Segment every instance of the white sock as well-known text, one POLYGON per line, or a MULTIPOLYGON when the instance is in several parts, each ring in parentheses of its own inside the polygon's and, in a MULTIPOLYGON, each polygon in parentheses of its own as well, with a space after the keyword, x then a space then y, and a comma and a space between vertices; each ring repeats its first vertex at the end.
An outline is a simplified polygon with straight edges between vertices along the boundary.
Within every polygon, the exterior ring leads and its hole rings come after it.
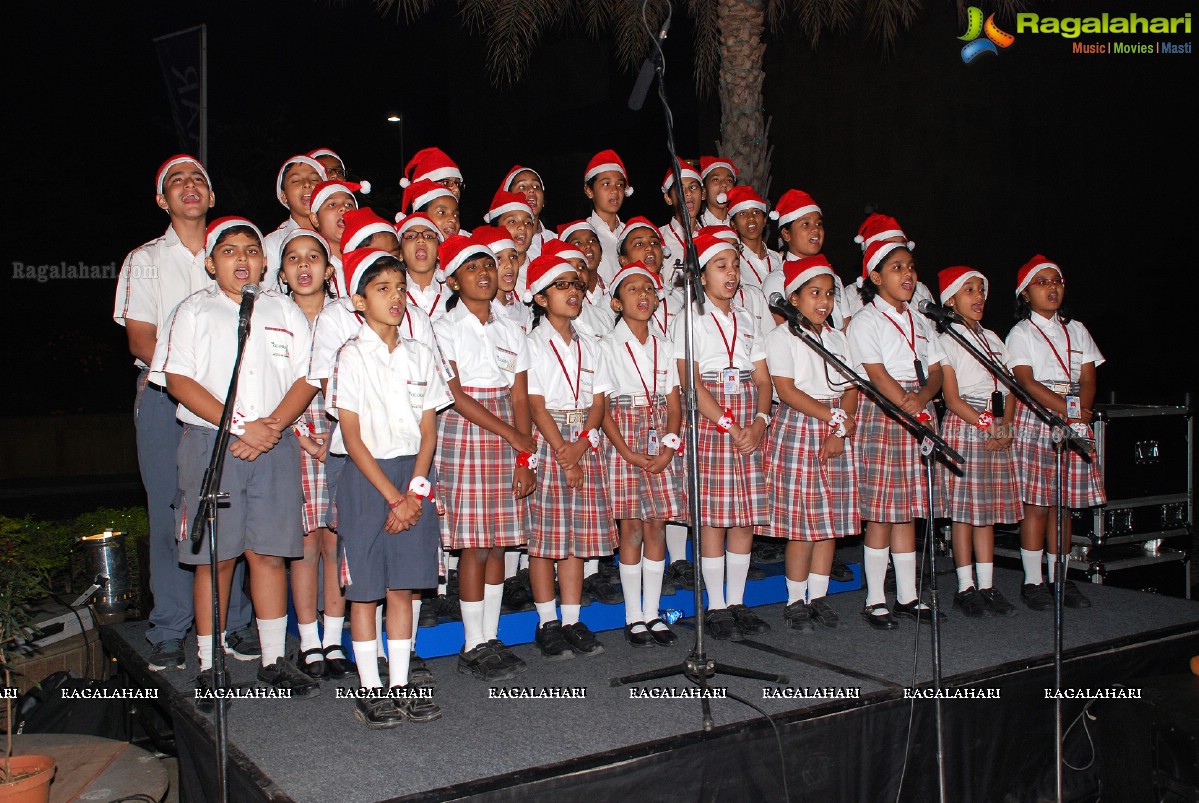
POLYGON ((643 600, 642 614, 647 622, 660 617, 660 604, 662 585, 666 564, 664 560, 656 561, 643 558, 642 563, 642 596, 643 600))
POLYGON ((618 565, 624 600, 626 624, 632 624, 644 621, 641 603, 642 599, 642 567, 641 563, 629 565, 622 562, 618 565))
POLYGON ((718 557, 701 557, 701 572, 705 589, 708 595, 708 610, 714 610, 727 608, 724 593, 725 556, 718 557))
POLYGON ((808 601, 810 602, 825 597, 827 593, 830 579, 828 575, 822 575, 811 572, 808 578, 808 601))
POLYGON ((687 554, 688 530, 686 526, 678 524, 668 523, 665 528, 665 535, 669 559, 672 563, 679 560, 686 560, 687 554))
POLYGON ((584 561, 584 569, 583 576, 585 580, 597 574, 599 570, 599 560, 594 558, 592 559, 588 559, 584 561))
MULTIPOLYGON (((419 624, 419 619, 422 603, 422 599, 418 597, 414 597, 411 602, 412 610, 412 619, 411 638, 408 640, 415 645, 419 624)), ((390 659, 390 647, 389 649, 389 661, 390 659)))
POLYGON ((796 581, 786 578, 785 581, 787 593, 787 604, 789 605, 801 600, 805 600, 808 584, 808 580, 796 581))
POLYGON ((464 601, 460 602, 461 614, 465 637, 463 651, 468 652, 485 641, 483 633, 484 601, 464 601))
MULTIPOLYGON (((312 649, 319 649, 322 647, 317 623, 315 621, 307 624, 301 623, 297 623, 297 627, 300 639, 300 647, 302 652, 312 649)), ((323 660, 323 656, 310 656, 304 661, 307 663, 323 660)))
POLYGON ((535 609, 538 615, 539 625, 544 625, 550 622, 558 619, 557 607, 555 599, 547 602, 535 602, 535 609))
POLYGON ((504 584, 484 584, 484 595, 483 622, 482 626, 484 642, 498 639, 498 629, 501 612, 504 584))
POLYGON ((198 649, 198 654, 201 672, 211 669, 213 664, 212 659, 213 635, 197 635, 198 649))
POLYGON ((408 686, 410 658, 414 641, 413 639, 388 639, 389 663, 389 686, 408 686))
POLYGON ((335 646, 341 647, 343 642, 344 616, 334 617, 326 614, 324 617, 324 630, 322 642, 322 647, 327 648, 335 646))
POLYGON ((263 666, 269 666, 273 664, 284 655, 286 635, 287 616, 274 619, 256 619, 261 645, 261 660, 263 666))
POLYGON ((1038 550, 1032 551, 1021 548, 1020 551, 1021 560, 1024 571, 1024 583, 1036 585, 1042 583, 1042 565, 1044 554, 1044 550, 1038 550))
POLYGON ((873 548, 863 545, 863 564, 867 587, 867 594, 866 603, 867 607, 886 602, 884 586, 889 554, 889 547, 873 548))
POLYGON ((379 688, 383 686, 378 669, 378 658, 380 654, 376 640, 362 641, 352 641, 352 648, 358 669, 361 688, 379 688))
POLYGON ((956 572, 958 584, 958 591, 963 592, 974 586, 973 569, 972 565, 968 564, 956 568, 956 572))
POLYGON ((992 588, 993 583, 993 575, 994 563, 976 563, 975 566, 977 576, 978 586, 979 590, 992 588))
POLYGON ((917 596, 916 587, 916 552, 900 553, 891 552, 891 558, 895 568, 896 588, 896 602, 907 604, 915 601, 917 596))
POLYGON ((375 613, 376 646, 377 655, 386 655, 384 639, 383 617, 385 604, 381 602, 376 604, 375 613))
POLYGON ((520 552, 519 565, 519 569, 528 569, 530 565, 530 561, 529 556, 527 552, 520 552))
POLYGON ((437 596, 445 596, 447 592, 447 582, 439 582, 437 586, 437 596))
POLYGON ((1046 578, 1048 584, 1054 584, 1056 577, 1056 555, 1047 552, 1046 559, 1047 557, 1046 565, 1047 564, 1046 578))
POLYGON ((456 571, 459 563, 459 556, 447 550, 448 551, 444 551, 444 561, 447 574, 451 571, 456 571))
POLYGON ((743 599, 751 557, 749 553, 743 554, 726 551, 727 589, 726 593, 728 606, 743 604, 743 599))
POLYGON ((505 572, 504 573, 505 579, 516 576, 519 566, 521 553, 517 550, 507 550, 504 555, 505 572))
POLYGON ((581 609, 581 604, 572 605, 564 604, 561 605, 562 617, 562 622, 564 626, 578 623, 581 609))

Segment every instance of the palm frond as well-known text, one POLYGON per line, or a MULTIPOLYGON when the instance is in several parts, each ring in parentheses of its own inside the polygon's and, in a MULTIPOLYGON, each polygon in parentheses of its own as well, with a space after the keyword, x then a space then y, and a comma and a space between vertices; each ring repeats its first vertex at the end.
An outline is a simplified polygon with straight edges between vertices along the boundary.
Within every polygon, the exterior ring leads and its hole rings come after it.
POLYGON ((612 26, 614 14, 613 9, 614 4, 605 0, 577 0, 572 5, 572 19, 586 34, 590 39, 598 39, 612 26))
POLYGON ((694 79, 699 96, 706 96, 716 87, 720 69, 720 46, 719 0, 687 0, 687 9, 694 22, 694 43, 693 47, 694 65, 694 79))
POLYGON ((909 30, 914 23, 922 7, 920 0, 868 0, 865 11, 868 37, 878 44, 885 57, 893 52, 900 33, 909 30))
POLYGON ((397 20, 402 20, 408 23, 412 23, 435 8, 436 0, 375 0, 376 9, 383 15, 393 11, 397 20))
MULTIPOLYGON (((567 11, 568 4, 551 0, 459 0, 459 15, 468 30, 485 33, 488 41, 486 65, 494 83, 500 86, 510 86, 520 81, 525 75, 533 50, 544 32, 559 24, 567 11)), ((405 2, 420 2, 428 0, 401 0, 405 2)))

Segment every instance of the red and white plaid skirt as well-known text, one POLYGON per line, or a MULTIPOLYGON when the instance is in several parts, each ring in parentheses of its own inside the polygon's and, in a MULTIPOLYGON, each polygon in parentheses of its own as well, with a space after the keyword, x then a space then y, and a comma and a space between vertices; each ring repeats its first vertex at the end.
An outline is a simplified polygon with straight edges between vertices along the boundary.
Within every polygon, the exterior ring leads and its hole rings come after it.
MULTIPOLYGON (((737 450, 729 434, 720 432, 712 421, 701 415, 698 422, 697 441, 697 487, 700 498, 701 525, 718 528, 763 526, 769 522, 769 512, 762 461, 766 438, 752 454, 744 455, 737 450)), ((726 395, 721 381, 702 380, 702 384, 711 394, 719 407, 729 410, 738 425, 746 428, 752 424, 757 412, 757 387, 749 378, 739 382, 739 393, 726 395)))
MULTIPOLYGON (((860 514, 864 521, 883 523, 905 523, 917 518, 927 518, 929 506, 918 441, 904 425, 889 416, 864 392, 860 397, 856 432, 853 437, 860 514)), ((899 382, 900 386, 911 393, 918 389, 917 382, 899 382)), ((930 403, 925 409, 935 418, 935 411, 930 403)))
MULTIPOLYGON (((1037 418, 1028 408, 1021 404, 1018 408, 1016 420, 1015 465, 1021 500, 1028 504, 1049 507, 1055 506, 1058 498, 1056 480, 1056 458, 1049 428, 1037 418)), ((1106 496, 1100 474, 1097 456, 1093 452, 1088 463, 1074 448, 1067 447, 1063 470, 1067 506, 1071 508, 1084 508, 1106 504, 1106 496)), ((1090 438, 1094 434, 1088 428, 1090 438)))
MULTIPOLYGON (((304 500, 302 520, 305 535, 325 526, 327 520, 331 502, 326 482, 325 465, 301 449, 301 477, 304 500)), ((299 419, 299 424, 307 424, 317 438, 321 438, 328 442, 329 436, 329 421, 326 416, 323 394, 318 391, 313 400, 299 419)))
MULTIPOLYGON (((805 415, 785 404, 779 404, 767 435, 763 465, 770 502, 770 522, 767 535, 793 540, 813 541, 858 534, 860 530, 857 492, 855 483, 852 439, 846 439, 844 453, 821 464, 818 453, 830 431, 827 422, 805 415)), ((824 403, 831 407, 840 406, 836 400, 824 403)))
POLYGON ((942 435, 948 445, 964 457, 965 464, 940 464, 940 476, 945 515, 955 522, 981 527, 1020 521, 1023 517, 1014 459, 1016 443, 1010 448, 998 451, 987 451, 984 446, 989 436, 950 411, 943 422, 942 435))
MULTIPOLYGON (((528 556, 558 560, 570 557, 583 558, 613 554, 618 540, 608 492, 606 470, 599 453, 586 449, 579 464, 584 474, 584 485, 576 490, 567 484, 565 470, 559 466, 547 441, 539 437, 538 460, 538 486, 528 504, 528 556)), ((552 412, 563 438, 570 440, 571 426, 562 412, 552 412)))
MULTIPOLYGON (((687 509, 683 480, 684 476, 683 459, 676 454, 661 474, 653 474, 626 462, 609 442, 605 452, 612 512, 617 520, 632 519, 686 521, 687 509)), ((609 409, 615 423, 629 447, 635 452, 648 453, 648 434, 651 427, 656 428, 659 440, 666 434, 667 413, 665 396, 658 396, 653 406, 636 407, 629 403, 610 400, 609 409)))
MULTIPOLYGON (((517 453, 505 439, 471 422, 451 408, 438 415, 438 446, 435 459, 439 479, 437 493, 446 513, 439 517, 442 544, 449 549, 507 547, 524 543, 524 510, 527 502, 513 498, 512 485, 517 453)), ((514 423, 510 389, 506 388, 467 388, 462 390, 500 420, 510 424, 514 423)))

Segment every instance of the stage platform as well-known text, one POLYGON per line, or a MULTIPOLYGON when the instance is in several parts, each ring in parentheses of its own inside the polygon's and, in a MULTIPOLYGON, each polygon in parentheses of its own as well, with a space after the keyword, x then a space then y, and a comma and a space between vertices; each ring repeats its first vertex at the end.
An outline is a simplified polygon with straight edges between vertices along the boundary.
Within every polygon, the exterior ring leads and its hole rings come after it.
MULTIPOLYGON (((608 679, 678 662, 685 658, 694 632, 680 622, 678 647, 632 649, 617 631, 602 634, 603 655, 546 664, 529 643, 515 647, 530 671, 494 687, 457 672, 454 657, 431 659, 443 719, 382 732, 368 731, 353 718, 353 702, 335 695, 353 682, 323 682, 321 696, 306 700, 239 700, 229 711, 233 800, 358 801, 399 800, 569 800, 774 800, 875 801, 936 799, 934 704, 930 699, 905 699, 905 689, 930 687, 930 628, 903 619, 898 630, 878 633, 859 618, 864 593, 857 591, 829 597, 843 621, 839 629, 799 634, 784 628, 781 603, 757 608, 774 630, 749 642, 709 642, 709 655, 719 661, 788 676, 787 686, 721 675, 710 682, 729 697, 711 700, 715 729, 703 732, 699 700, 651 698, 694 688, 681 677, 614 689, 608 679), (583 699, 530 699, 511 692, 582 689, 583 699), (831 690, 831 699, 799 699, 795 690, 831 690)), ((944 701, 949 801, 1036 800, 1053 796, 1053 702, 1044 692, 1053 685, 1052 614, 1032 612, 1018 603, 1019 572, 996 569, 996 585, 1019 607, 1015 617, 969 620, 952 610, 952 573, 942 580, 941 604, 950 616, 942 628, 943 674, 948 689, 970 689, 989 698, 944 701)), ((1199 653, 1199 603, 1108 586, 1083 586, 1095 607, 1066 611, 1066 688, 1110 689, 1154 676, 1185 673, 1189 658, 1199 653)), ((103 640, 131 684, 158 687, 160 703, 173 721, 180 759, 182 801, 216 799, 212 724, 193 707, 194 639, 190 644, 187 671, 146 672, 144 622, 105 628, 103 640)), ((1066 771, 1067 799, 1095 799, 1101 769, 1120 772, 1120 752, 1095 753, 1092 715, 1102 721, 1106 701, 1100 701, 1068 733, 1065 758, 1080 771, 1066 771)), ((257 664, 230 661, 235 684, 251 684, 257 664)), ((1072 699, 1064 704, 1066 726, 1078 719, 1088 702, 1072 699)))

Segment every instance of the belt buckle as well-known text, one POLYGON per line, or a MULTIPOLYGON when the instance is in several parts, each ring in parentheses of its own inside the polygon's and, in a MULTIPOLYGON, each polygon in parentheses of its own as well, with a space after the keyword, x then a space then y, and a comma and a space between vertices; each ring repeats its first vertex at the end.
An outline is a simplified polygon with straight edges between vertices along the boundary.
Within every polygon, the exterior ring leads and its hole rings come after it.
POLYGON ((581 424, 585 421, 584 411, 575 410, 566 412, 566 424, 581 424))
POLYGON ((1051 390, 1056 394, 1064 396, 1070 392, 1070 382, 1053 382, 1050 386, 1051 390))
POLYGON ((650 406, 650 403, 648 395, 643 393, 644 394, 634 394, 632 397, 632 405, 635 407, 646 407, 650 406))

